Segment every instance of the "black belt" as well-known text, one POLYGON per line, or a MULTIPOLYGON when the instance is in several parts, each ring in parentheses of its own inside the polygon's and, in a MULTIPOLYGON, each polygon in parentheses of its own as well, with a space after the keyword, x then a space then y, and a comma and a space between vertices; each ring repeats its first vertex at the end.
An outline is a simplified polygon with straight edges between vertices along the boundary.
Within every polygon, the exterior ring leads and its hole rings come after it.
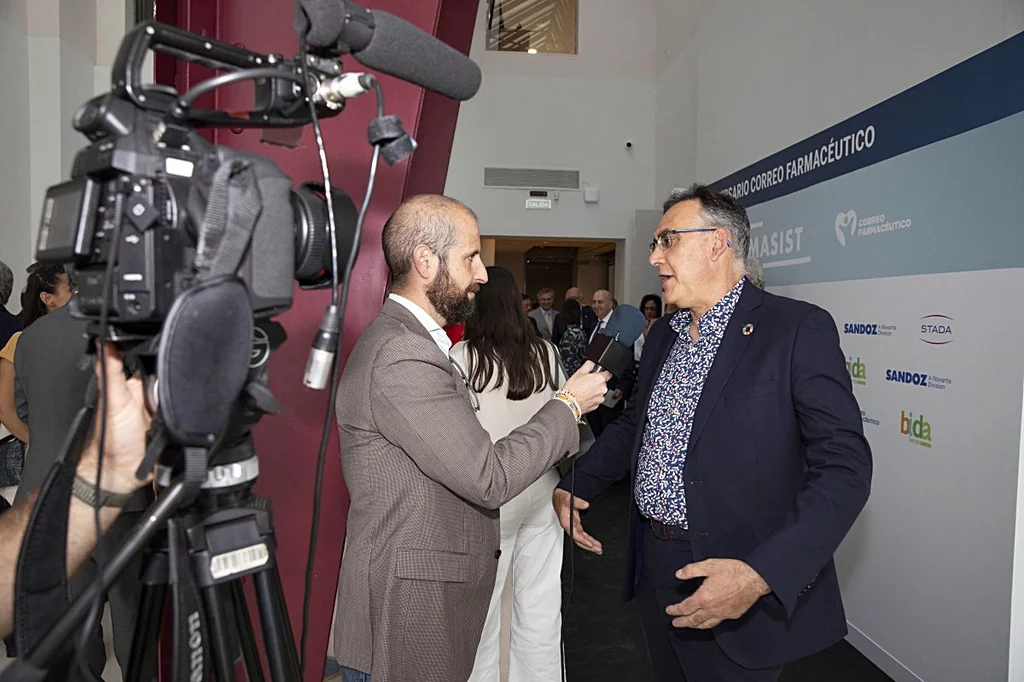
POLYGON ((669 525, 653 519, 645 518, 644 521, 652 530, 655 536, 667 540, 689 540, 689 533, 687 529, 682 526, 676 525, 669 525))

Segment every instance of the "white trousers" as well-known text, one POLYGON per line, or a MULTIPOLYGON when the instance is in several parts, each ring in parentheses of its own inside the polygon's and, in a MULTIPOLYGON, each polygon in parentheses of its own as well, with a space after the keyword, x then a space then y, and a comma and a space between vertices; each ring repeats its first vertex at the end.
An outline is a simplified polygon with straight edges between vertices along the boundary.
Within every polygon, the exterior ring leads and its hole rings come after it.
POLYGON ((563 533, 552 505, 552 493, 560 478, 555 471, 549 470, 538 481, 500 508, 501 544, 496 581, 475 662, 469 682, 501 682, 500 666, 502 619, 502 595, 511 571, 511 619, 505 623, 509 633, 509 682, 561 682, 560 636, 561 628, 561 570, 563 550, 563 533))

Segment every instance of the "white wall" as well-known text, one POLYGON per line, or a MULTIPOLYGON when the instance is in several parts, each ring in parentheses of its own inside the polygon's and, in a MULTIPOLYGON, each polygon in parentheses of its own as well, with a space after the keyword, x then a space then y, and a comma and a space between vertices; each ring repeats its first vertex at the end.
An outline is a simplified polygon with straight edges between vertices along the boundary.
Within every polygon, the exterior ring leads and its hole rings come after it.
POLYGON ((31 111, 27 95, 29 82, 28 43, 28 10, 26 0, 4 0, 0 5, 0 93, 4 93, 4 104, 0 108, 0 179, 0 206, 4 207, 0 221, 0 259, 9 265, 15 273, 15 287, 9 307, 14 313, 21 309, 17 298, 24 283, 24 271, 32 250, 30 225, 31 213, 26 199, 30 192, 29 164, 31 111))
POLYGON ((70 126, 71 118, 79 106, 92 96, 109 88, 109 68, 126 25, 128 0, 3 0, 0 4, 0 91, 6 96, 0 115, 3 144, 0 168, 0 203, 5 213, 0 228, 0 258, 15 272, 15 290, 8 308, 19 310, 18 296, 24 284, 24 270, 34 259, 35 239, 45 188, 69 178, 74 155, 87 141, 70 126))
MULTIPOLYGON (((483 235, 627 238, 624 254, 627 259, 646 258, 642 245, 637 251, 631 235, 634 210, 655 206, 654 179, 655 140, 654 123, 655 0, 635 0, 626 4, 581 0, 579 15, 579 47, 577 56, 491 52, 485 49, 486 3, 481 2, 471 55, 485 74, 480 94, 461 105, 445 192, 468 203, 478 214, 483 235), (585 205, 580 192, 563 191, 552 211, 525 211, 526 191, 483 188, 484 166, 566 169, 580 169, 581 181, 600 188, 600 203, 585 205), (625 149, 626 138, 635 141, 632 152, 625 149)), ((616 295, 622 303, 634 297, 632 269, 620 267, 616 295)))
MULTIPOLYGON (((900 0, 749 2, 742 0, 658 0, 657 138, 656 185, 659 197, 678 185, 713 181, 803 139, 900 92, 1024 29, 1024 3, 1020 0, 900 0)), ((968 645, 958 652, 934 646, 957 623, 931 622, 922 626, 900 627, 908 621, 898 595, 886 596, 891 577, 884 569, 900 562, 886 562, 872 546, 871 561, 858 562, 846 545, 838 558, 853 642, 897 680, 943 681, 966 665, 964 656, 983 656, 983 650, 968 645)), ((928 565, 914 565, 916 580, 922 588, 917 599, 953 599, 970 609, 970 590, 987 590, 989 585, 945 585, 928 565)), ((1016 615, 1018 641, 994 643, 1020 667, 1024 661, 1024 616, 1021 608, 1016 615)), ((915 543, 938 539, 907 537, 894 558, 914 556, 915 543)), ((1015 602, 1024 598, 1024 569, 1018 566, 1015 602)), ((956 537, 949 537, 949 552, 957 552, 956 537)), ((1017 668, 1013 679, 1024 679, 1024 668, 1017 668)), ((1018 513, 1018 524, 1024 523, 1024 507, 1018 513)), ((936 528, 936 534, 950 533, 950 528, 936 528)))
POLYGON ((752 3, 744 0, 658 0, 657 129, 659 152, 656 160, 659 197, 675 186, 714 181, 880 102, 1013 35, 1024 29, 1024 3, 1020 0, 863 0, 856 2, 797 0, 752 3))

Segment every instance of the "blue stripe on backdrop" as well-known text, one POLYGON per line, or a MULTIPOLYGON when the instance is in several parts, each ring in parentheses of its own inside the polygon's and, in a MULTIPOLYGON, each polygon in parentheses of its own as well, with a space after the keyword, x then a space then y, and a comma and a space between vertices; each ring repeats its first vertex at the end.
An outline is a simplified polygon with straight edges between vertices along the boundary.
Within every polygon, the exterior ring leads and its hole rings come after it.
POLYGON ((994 122, 1024 110, 1024 33, 1021 33, 845 121, 713 183, 714 188, 729 191, 748 207, 768 201, 994 122))

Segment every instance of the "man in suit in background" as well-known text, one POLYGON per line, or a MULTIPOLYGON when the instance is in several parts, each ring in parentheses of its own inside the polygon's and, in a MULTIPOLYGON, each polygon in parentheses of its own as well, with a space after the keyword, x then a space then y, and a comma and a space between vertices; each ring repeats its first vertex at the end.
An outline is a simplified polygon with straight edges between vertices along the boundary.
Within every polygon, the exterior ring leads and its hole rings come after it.
POLYGON ((535 333, 540 335, 540 331, 538 327, 537 322, 530 314, 532 310, 532 301, 529 295, 522 292, 521 297, 522 308, 528 319, 535 333))
MULTIPOLYGON (((29 427, 30 441, 16 502, 26 498, 40 487, 61 450, 64 439, 77 413, 84 405, 86 390, 94 371, 94 360, 86 354, 88 347, 86 322, 72 317, 66 304, 39 318, 23 332, 18 342, 15 358, 15 393, 19 414, 29 427)), ((108 592, 111 614, 115 655, 123 672, 127 672, 135 621, 141 595, 140 557, 132 562, 108 592)), ((143 488, 126 504, 121 514, 98 544, 95 553, 105 564, 122 544, 143 514, 153 496, 148 488, 143 488)), ((88 641, 87 659, 90 670, 99 678, 105 666, 106 654, 101 628, 98 622, 88 641)), ((88 559, 71 580, 72 595, 76 595, 94 582, 97 576, 96 559, 88 559)))
POLYGON ((565 300, 575 300, 581 307, 581 315, 582 325, 585 336, 589 339, 593 331, 597 324, 597 318, 592 307, 584 302, 584 298, 581 289, 575 286, 570 288, 566 291, 565 300))
POLYGON ((12 270, 4 263, 0 261, 0 349, 6 346, 12 335, 16 332, 21 330, 22 325, 19 317, 9 312, 6 307, 13 290, 14 278, 12 270))
POLYGON ((636 400, 575 466, 575 509, 570 510, 570 480, 563 480, 553 495, 556 510, 566 530, 572 514, 577 545, 600 554, 602 545, 581 528, 578 510, 587 508, 609 484, 629 474, 633 493, 625 597, 636 600, 657 681, 777 681, 783 664, 828 647, 844 637, 847 629, 833 555, 869 497, 872 460, 833 319, 821 307, 763 292, 744 277, 750 227, 745 210, 734 198, 698 184, 669 198, 652 243, 650 260, 662 279, 665 299, 680 309, 652 326, 641 359, 636 400))
MULTIPOLYGON (((635 378, 635 369, 630 362, 622 376, 613 377, 609 382, 610 400, 613 404, 603 404, 588 417, 588 422, 595 436, 599 436, 607 426, 621 415, 624 409, 625 402, 631 395, 635 378)), ((601 289, 594 292, 592 304, 596 322, 587 338, 588 345, 593 341, 594 337, 604 329, 608 323, 615 308, 614 299, 610 291, 601 289)))
POLYGON ((528 313, 533 318, 542 337, 557 346, 565 329, 565 323, 560 313, 554 307, 554 291, 548 287, 539 291, 537 297, 539 306, 528 313))
POLYGON ((579 447, 578 417, 602 401, 608 373, 588 373, 594 366, 587 362, 529 422, 494 444, 473 413, 476 402, 464 373, 449 357, 451 342, 441 327, 466 320, 473 310, 475 291, 487 281, 476 218, 467 206, 444 196, 424 195, 406 200, 386 223, 382 236, 384 253, 392 278, 392 291, 377 318, 364 331, 344 367, 337 406, 343 472, 351 500, 338 594, 335 651, 347 682, 465 682, 470 676, 494 586, 500 550, 498 509, 579 447))

